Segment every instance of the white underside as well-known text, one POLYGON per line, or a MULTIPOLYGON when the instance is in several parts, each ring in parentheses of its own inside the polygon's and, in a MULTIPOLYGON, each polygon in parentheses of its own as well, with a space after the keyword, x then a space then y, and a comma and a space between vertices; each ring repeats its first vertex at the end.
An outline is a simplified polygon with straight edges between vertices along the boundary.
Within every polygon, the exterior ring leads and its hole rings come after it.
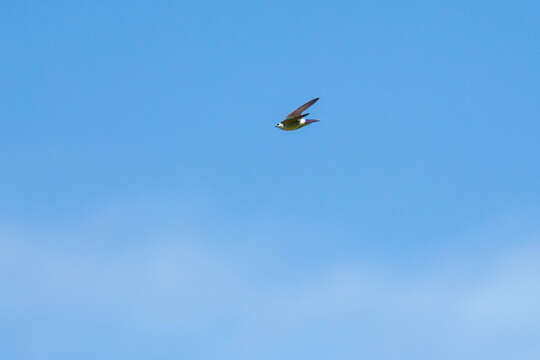
POLYGON ((303 119, 300 119, 299 123, 302 125, 306 123, 306 119, 305 118, 301 118, 303 119))

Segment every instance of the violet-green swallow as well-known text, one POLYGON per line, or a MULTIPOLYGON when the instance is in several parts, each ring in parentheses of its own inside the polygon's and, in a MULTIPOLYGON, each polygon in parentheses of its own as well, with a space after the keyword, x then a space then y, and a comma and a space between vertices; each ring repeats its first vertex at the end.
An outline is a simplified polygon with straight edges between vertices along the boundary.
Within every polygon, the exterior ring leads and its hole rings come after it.
POLYGON ((303 110, 304 111, 320 99, 316 98, 309 101, 292 112, 282 121, 275 126, 283 130, 296 130, 300 128, 319 121, 315 119, 308 119, 304 118, 310 113, 302 114, 303 110))

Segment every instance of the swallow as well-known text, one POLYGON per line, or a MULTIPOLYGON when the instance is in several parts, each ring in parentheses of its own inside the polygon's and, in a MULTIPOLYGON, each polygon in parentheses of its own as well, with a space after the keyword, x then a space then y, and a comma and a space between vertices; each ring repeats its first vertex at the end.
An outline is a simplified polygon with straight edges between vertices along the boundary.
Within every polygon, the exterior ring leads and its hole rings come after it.
POLYGON ((287 115, 286 119, 277 124, 276 127, 282 130, 296 130, 313 123, 320 121, 315 119, 308 119, 304 118, 310 113, 301 114, 312 105, 320 99, 316 98, 309 101, 295 110, 287 115))

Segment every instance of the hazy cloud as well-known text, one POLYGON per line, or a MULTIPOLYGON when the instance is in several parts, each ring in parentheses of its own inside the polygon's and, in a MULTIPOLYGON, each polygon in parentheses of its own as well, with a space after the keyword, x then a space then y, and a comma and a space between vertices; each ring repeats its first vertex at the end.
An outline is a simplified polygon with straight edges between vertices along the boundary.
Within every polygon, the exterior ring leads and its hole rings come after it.
MULTIPOLYGON (((152 245, 138 245, 120 250, 63 248, 49 239, 21 234, 3 234, 0 258, 1 289, 0 308, 16 322, 18 314, 63 314, 81 321, 90 318, 102 317, 120 320, 145 331, 180 329, 187 333, 200 334, 201 338, 217 327, 226 339, 219 348, 245 357, 278 354, 261 349, 292 349, 313 346, 323 349, 339 348, 343 356, 373 352, 397 357, 403 351, 415 354, 414 344, 423 343, 427 346, 417 355, 463 354, 475 346, 502 346, 497 343, 498 336, 506 338, 513 336, 508 329, 519 329, 519 337, 530 336, 532 329, 540 323, 540 248, 514 249, 496 259, 490 259, 485 270, 466 279, 456 279, 448 269, 461 267, 460 257, 451 256, 443 271, 433 265, 419 274, 401 273, 394 268, 362 263, 335 263, 293 279, 282 278, 270 282, 260 281, 227 254, 212 252, 197 243, 197 239, 170 234, 166 237, 177 241, 159 241, 164 232, 160 231, 152 245), (377 349, 388 341, 396 343, 396 349, 377 349), (362 350, 355 347, 355 343, 362 343, 362 350)), ((512 353, 510 347, 498 354, 512 353)))

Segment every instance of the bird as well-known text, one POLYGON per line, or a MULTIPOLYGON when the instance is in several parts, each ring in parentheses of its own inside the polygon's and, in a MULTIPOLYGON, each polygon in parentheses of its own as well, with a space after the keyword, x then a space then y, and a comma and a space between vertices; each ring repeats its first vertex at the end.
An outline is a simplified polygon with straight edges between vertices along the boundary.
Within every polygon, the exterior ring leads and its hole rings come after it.
POLYGON ((276 127, 282 130, 290 131, 291 130, 296 130, 313 123, 321 121, 314 119, 308 119, 304 118, 310 113, 301 114, 312 105, 320 99, 318 97, 309 101, 292 112, 282 121, 277 124, 276 127))

